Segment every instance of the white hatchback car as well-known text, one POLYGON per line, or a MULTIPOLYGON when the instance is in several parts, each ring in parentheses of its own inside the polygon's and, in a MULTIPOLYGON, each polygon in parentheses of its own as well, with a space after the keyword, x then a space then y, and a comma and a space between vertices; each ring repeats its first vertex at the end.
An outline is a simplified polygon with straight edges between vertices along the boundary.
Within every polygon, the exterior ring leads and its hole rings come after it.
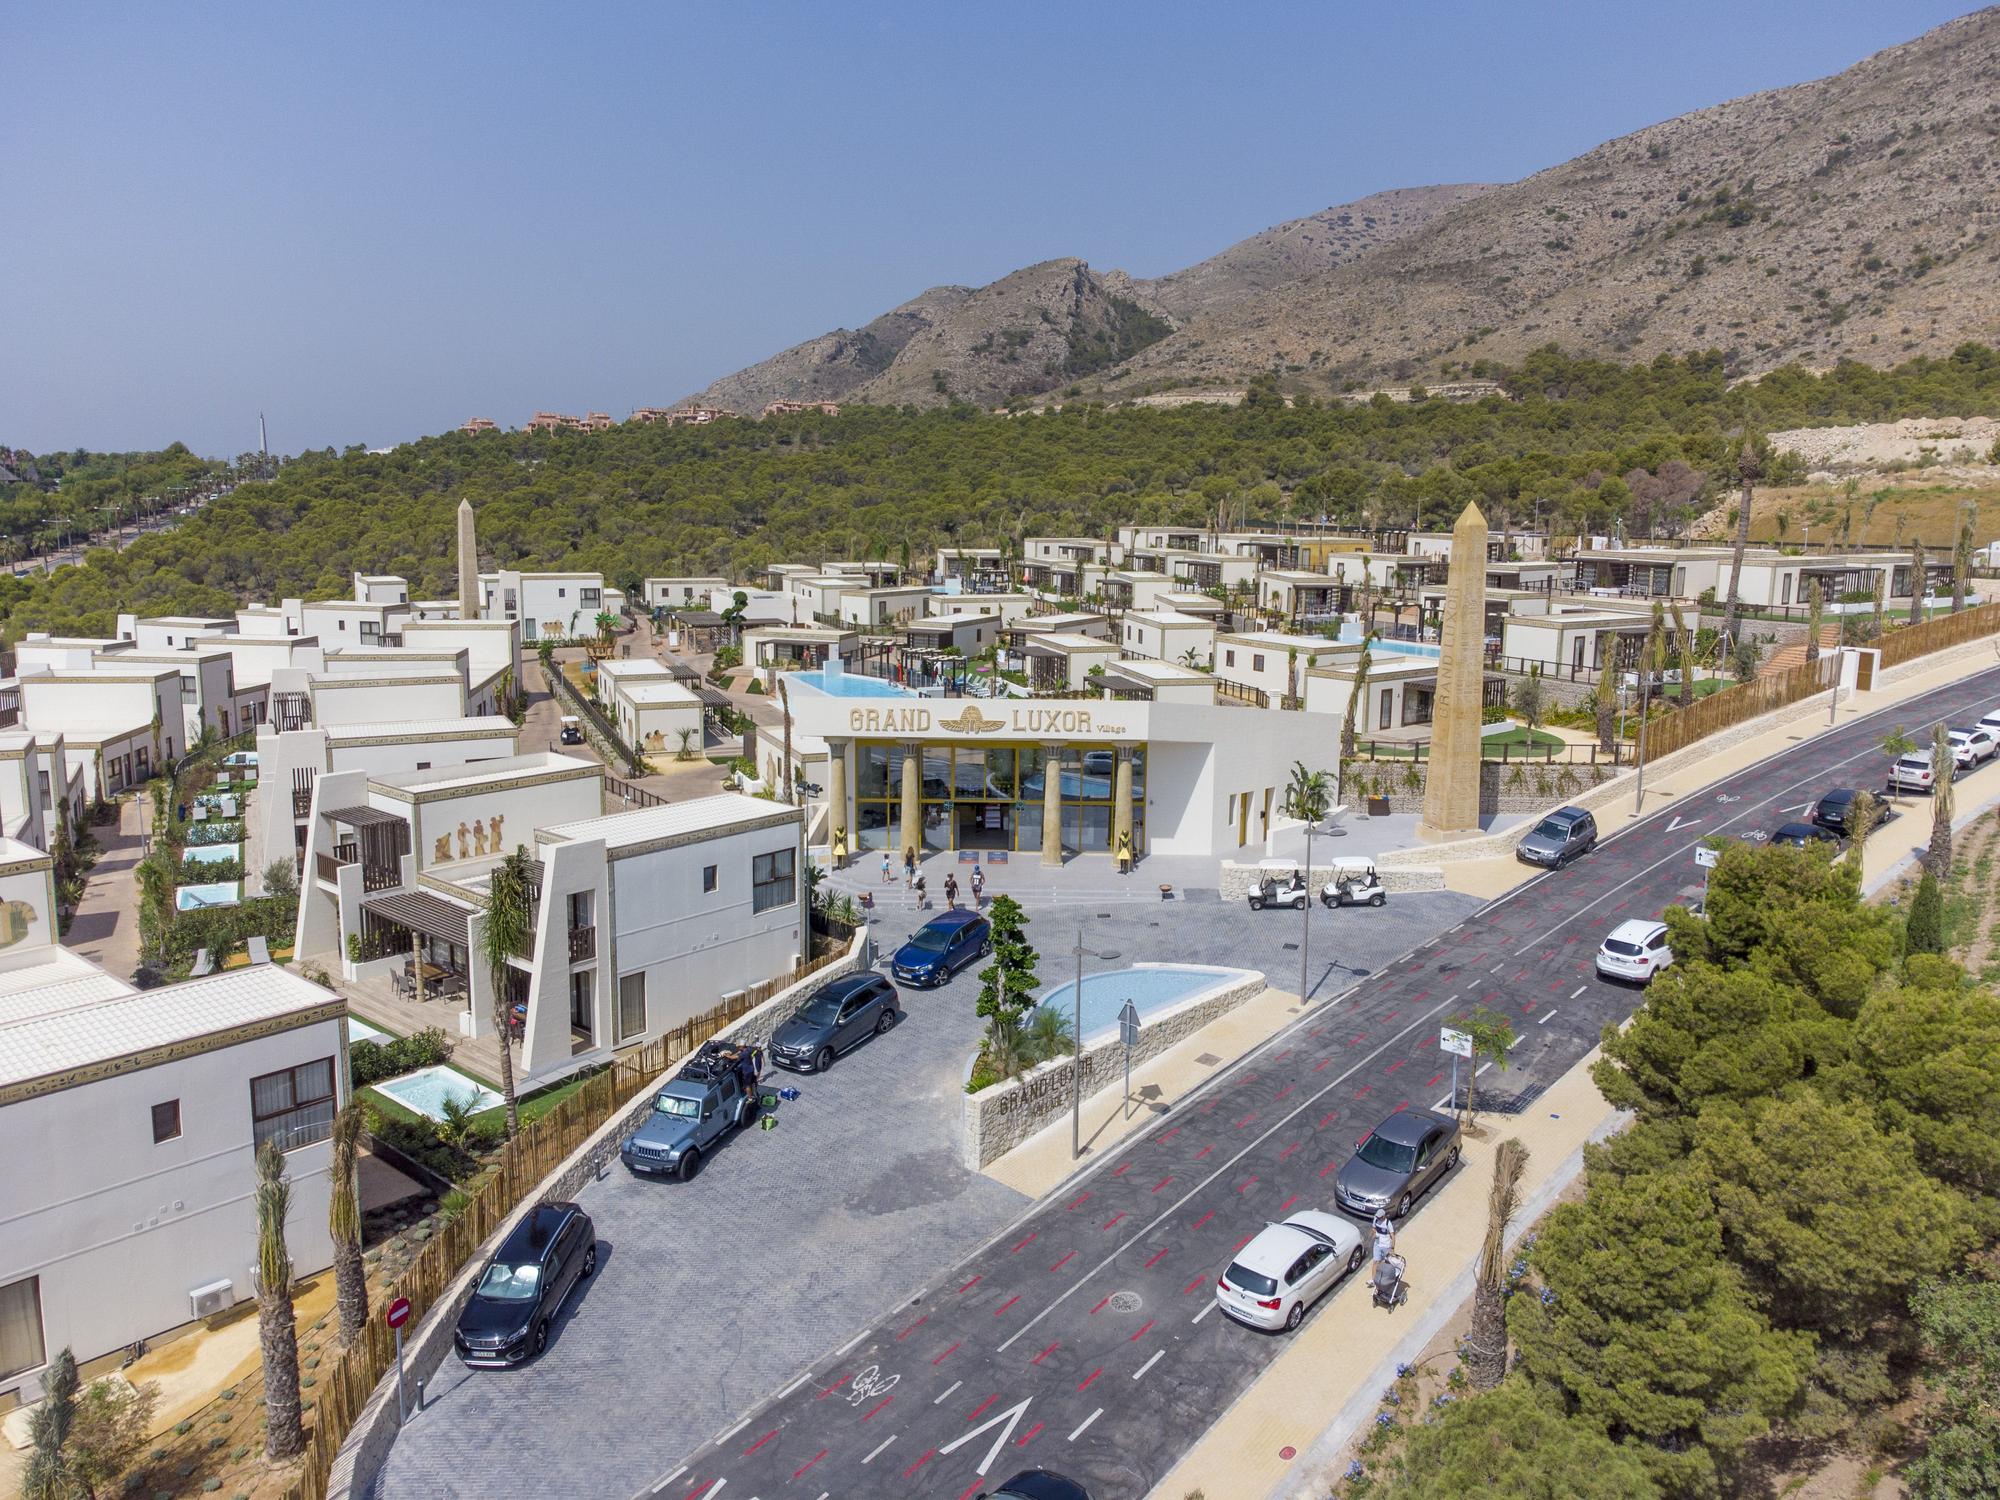
MULTIPOLYGON (((1930 756, 1925 753, 1903 755, 1891 765, 1885 789, 1892 794, 1910 791, 1929 792, 1934 790, 1934 770, 1930 756)), ((1948 776, 1955 781, 1957 766, 1955 762, 1948 770, 1948 776)))
POLYGON ((1606 937, 1596 955, 1596 970, 1599 976, 1646 982, 1673 962, 1673 955, 1668 943, 1668 930, 1663 922, 1644 920, 1628 920, 1623 922, 1606 937))
POLYGON ((1303 1210, 1278 1223, 1269 1223, 1236 1256, 1218 1280, 1215 1294, 1220 1310, 1236 1320, 1264 1330, 1297 1329, 1310 1305, 1347 1275, 1359 1269, 1365 1258, 1360 1228, 1342 1216, 1321 1210, 1303 1210))
POLYGON ((1992 730, 1981 727, 1948 730, 1948 738, 1957 768, 1961 771, 1970 770, 1992 758, 1996 753, 2000 753, 2000 741, 1992 730))

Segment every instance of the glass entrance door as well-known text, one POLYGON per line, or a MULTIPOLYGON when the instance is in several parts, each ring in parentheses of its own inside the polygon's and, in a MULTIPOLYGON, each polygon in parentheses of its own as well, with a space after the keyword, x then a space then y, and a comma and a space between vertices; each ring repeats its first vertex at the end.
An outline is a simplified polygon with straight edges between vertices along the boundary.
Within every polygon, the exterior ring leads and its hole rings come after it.
POLYGON ((1014 806, 1006 802, 958 802, 956 806, 956 848, 978 850, 1009 850, 1013 848, 1014 806))

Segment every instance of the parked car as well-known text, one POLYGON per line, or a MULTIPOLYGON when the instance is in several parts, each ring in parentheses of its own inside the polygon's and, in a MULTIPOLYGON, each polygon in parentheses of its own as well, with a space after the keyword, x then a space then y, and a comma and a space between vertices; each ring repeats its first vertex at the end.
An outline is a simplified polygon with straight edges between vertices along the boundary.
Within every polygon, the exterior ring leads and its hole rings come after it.
POLYGON ((1278 1223, 1269 1223, 1243 1247, 1218 1279, 1215 1291, 1216 1304, 1228 1317, 1264 1330, 1296 1330, 1312 1303, 1364 1263, 1361 1231, 1349 1220, 1322 1210, 1303 1210, 1278 1223))
POLYGON ((1349 1212, 1368 1217, 1386 1209, 1393 1218, 1408 1214, 1417 1199, 1457 1163, 1461 1151, 1460 1128, 1456 1118, 1425 1109, 1401 1110, 1384 1118, 1361 1144, 1335 1177, 1336 1204, 1349 1212))
POLYGON ((1808 822, 1787 822, 1776 829, 1770 836, 1769 842, 1773 845, 1780 845, 1801 848, 1820 843, 1830 843, 1837 846, 1840 842, 1840 835, 1829 828, 1808 822))
POLYGON ((1005 1481, 996 1491, 980 1492, 975 1500, 1092 1500, 1089 1492, 1078 1482, 1051 1471, 1036 1469, 1022 1472, 1005 1481))
POLYGON ((555 1201, 537 1205, 518 1223, 486 1265, 458 1318, 454 1333, 454 1348, 462 1362, 471 1367, 509 1367, 544 1352, 551 1325, 571 1291, 596 1270, 597 1254, 594 1226, 589 1216, 575 1203, 555 1201))
MULTIPOLYGON (((1594 960, 1599 977, 1624 979, 1646 983, 1674 961, 1668 941, 1668 930, 1662 921, 1628 920, 1620 923, 1603 941, 1594 960)), ((1803 828, 1810 825, 1788 825, 1803 828)))
POLYGON ((825 1071, 838 1055, 891 1028, 898 1018, 896 991, 889 981, 875 974, 857 974, 836 979, 821 987, 791 1018, 776 1028, 769 1052, 776 1065, 798 1072, 825 1071))
POLYGON ((576 716, 566 715, 561 718, 559 741, 564 746, 576 746, 584 743, 584 737, 576 716))
POLYGON ((1962 771, 1969 770, 1989 760, 2000 751, 2000 739, 1992 730, 1979 726, 1948 730, 1948 738, 1957 768, 1962 771))
POLYGON ((915 933, 892 955, 891 968, 896 979, 925 988, 946 983, 960 969, 990 952, 990 925, 986 918, 971 910, 952 910, 938 914, 915 933))
POLYGON ((1978 722, 1978 727, 1987 730, 1995 735, 1996 739, 2000 739, 2000 709, 1981 716, 1978 722))
POLYGON ((1854 800, 1858 794, 1857 789, 1836 789, 1822 794, 1813 805, 1810 816, 1811 822, 1821 828, 1829 830, 1843 837, 1850 835, 1854 800))
MULTIPOLYGON (((1915 753, 1900 757, 1890 768, 1885 789, 1891 793, 1906 791, 1919 791, 1928 793, 1934 790, 1934 770, 1928 753, 1915 753)), ((1955 767, 1948 774, 1950 780, 1955 780, 1955 767)))
POLYGON ((621 1148, 620 1159, 634 1173, 677 1176, 683 1182, 695 1176, 706 1153, 714 1149, 729 1131, 748 1123, 755 1113, 755 1097, 746 1090, 739 1070, 718 1059, 700 1056, 689 1060, 675 1078, 662 1087, 647 1118, 621 1148))
POLYGON ((1517 857, 1523 861, 1552 868, 1559 868, 1593 849, 1597 841, 1597 829, 1592 813, 1576 807, 1563 807, 1545 817, 1517 846, 1517 857))

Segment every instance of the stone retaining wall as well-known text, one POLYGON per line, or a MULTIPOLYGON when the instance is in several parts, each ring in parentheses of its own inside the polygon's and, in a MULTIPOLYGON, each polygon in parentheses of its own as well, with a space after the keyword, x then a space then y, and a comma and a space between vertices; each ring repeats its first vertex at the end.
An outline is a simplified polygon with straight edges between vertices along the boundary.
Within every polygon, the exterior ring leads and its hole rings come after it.
MULTIPOLYGON (((650 1112, 656 1092, 676 1070, 671 1069, 632 1097, 504 1220, 474 1254, 451 1285, 415 1327, 406 1331, 405 1364, 410 1400, 415 1400, 416 1383, 430 1378, 450 1353, 456 1320, 487 1258, 532 1208, 544 1201, 570 1199, 612 1163, 623 1140, 650 1112)), ((328 1481, 327 1500, 358 1500, 370 1494, 381 1467, 401 1428, 396 1413, 396 1381, 393 1366, 373 1392, 336 1456, 328 1481)), ((822 983, 861 968, 868 942, 865 928, 855 934, 846 956, 787 988, 725 1028, 717 1035, 768 1045, 770 1036, 822 983)))
MULTIPOLYGON (((1537 811, 1549 805, 1553 796, 1581 802, 1582 795, 1624 773, 1610 764, 1515 761, 1510 762, 1482 761, 1480 773, 1480 812, 1490 814, 1537 811)), ((1365 783, 1379 783, 1393 813, 1422 813, 1429 763, 1415 763, 1417 786, 1409 786, 1410 762, 1348 762, 1350 773, 1341 798, 1359 808, 1372 792, 1365 783)))
MULTIPOLYGON (((1074 1060, 1065 1056, 1045 1062, 1018 1079, 991 1085, 965 1098, 963 1112, 962 1155, 967 1167, 978 1171, 1071 1109, 1074 1060)), ((1142 1020, 1139 1040, 1130 1051, 1134 1067, 1160 1054, 1268 988, 1262 974, 1217 967, 1218 986, 1142 1020)), ((1122 1087, 1126 1051, 1116 1034, 1085 1047, 1082 1055, 1083 1093, 1086 1098, 1107 1087, 1122 1087)), ((1138 968, 1170 966, 1139 964, 1138 968)))

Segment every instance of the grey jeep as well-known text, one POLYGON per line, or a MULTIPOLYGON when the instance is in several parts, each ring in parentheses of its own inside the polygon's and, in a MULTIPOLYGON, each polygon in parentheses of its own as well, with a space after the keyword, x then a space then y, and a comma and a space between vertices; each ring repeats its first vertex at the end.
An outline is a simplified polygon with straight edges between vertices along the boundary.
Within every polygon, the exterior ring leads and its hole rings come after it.
POLYGON ((750 1122, 756 1110, 755 1097, 745 1091, 740 1075, 731 1068, 697 1057, 660 1090, 645 1121, 621 1148, 620 1159, 632 1172, 690 1180, 699 1169, 701 1161, 729 1131, 750 1122))

